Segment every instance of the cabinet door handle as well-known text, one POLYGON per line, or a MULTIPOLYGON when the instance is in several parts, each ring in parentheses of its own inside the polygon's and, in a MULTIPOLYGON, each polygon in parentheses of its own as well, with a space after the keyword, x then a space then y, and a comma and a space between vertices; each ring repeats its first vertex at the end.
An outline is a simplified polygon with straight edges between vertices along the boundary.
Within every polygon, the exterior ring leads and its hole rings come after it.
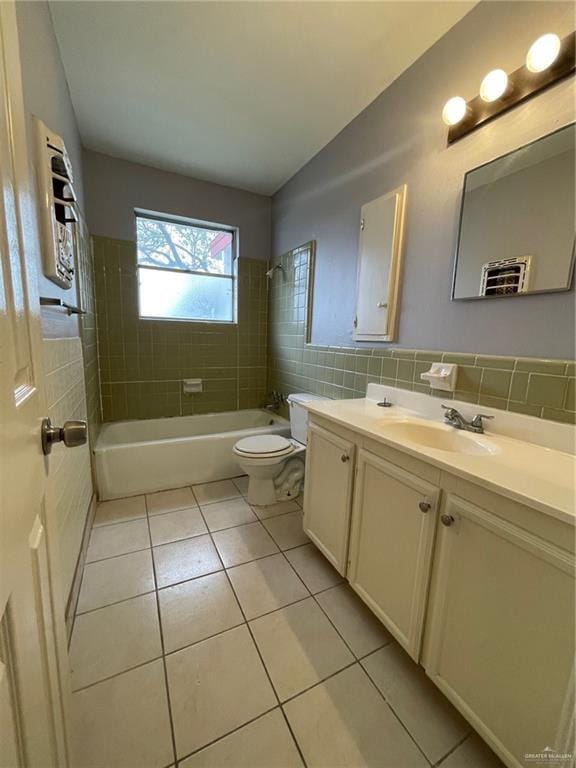
POLYGON ((443 514, 441 517, 441 521, 444 526, 448 527, 452 525, 455 521, 455 518, 451 515, 447 514, 443 514))
POLYGON ((344 464, 345 463, 348 461, 349 461, 349 456, 346 454, 342 454, 341 456, 341 460, 344 464))
POLYGON ((421 512, 426 513, 431 509, 431 505, 430 503, 425 501, 421 501, 420 503, 419 501, 419 508, 421 512))

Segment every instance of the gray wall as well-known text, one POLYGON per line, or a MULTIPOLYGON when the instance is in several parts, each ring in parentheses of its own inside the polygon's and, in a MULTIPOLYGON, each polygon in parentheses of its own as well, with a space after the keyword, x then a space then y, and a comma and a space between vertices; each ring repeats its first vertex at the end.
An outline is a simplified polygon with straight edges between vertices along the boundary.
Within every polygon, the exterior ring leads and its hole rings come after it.
POLYGON ((441 111, 446 99, 458 93, 468 99, 476 95, 483 75, 496 66, 511 71, 520 66, 532 41, 545 32, 555 31, 562 36, 573 30, 573 5, 565 2, 482 2, 371 104, 273 197, 273 252, 276 256, 314 238, 317 248, 312 341, 317 344, 352 344, 359 213, 362 204, 402 184, 408 183, 406 243, 398 347, 526 356, 574 357, 574 292, 482 302, 450 302, 450 291, 461 191, 466 171, 575 120, 574 78, 569 78, 448 148, 441 111))
MULTIPOLYGON (((16 8, 24 98, 28 121, 28 140, 30 157, 36 159, 35 136, 32 123, 33 114, 42 119, 49 128, 63 137, 72 162, 75 179, 74 185, 81 209, 84 203, 81 142, 47 2, 37 0, 33 2, 16 2, 16 8)), ((67 317, 61 310, 43 309, 42 314, 44 336, 65 336, 78 335, 78 325, 76 317, 67 317)), ((40 295, 62 298, 75 305, 77 298, 76 285, 65 291, 44 277, 40 269, 40 295)))
POLYGON ((265 260, 270 259, 271 235, 271 201, 268 197, 237 189, 207 182, 118 159, 90 151, 84 151, 84 160, 86 205, 89 228, 92 235, 124 240, 135 241, 134 207, 240 227, 240 256, 265 260))

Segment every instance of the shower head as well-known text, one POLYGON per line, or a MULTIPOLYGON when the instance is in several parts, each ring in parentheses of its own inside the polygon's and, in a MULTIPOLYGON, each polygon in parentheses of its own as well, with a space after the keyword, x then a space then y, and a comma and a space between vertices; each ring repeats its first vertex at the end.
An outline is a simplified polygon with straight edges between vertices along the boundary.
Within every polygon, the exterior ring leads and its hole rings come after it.
POLYGON ((272 267, 266 272, 266 277, 271 280, 276 270, 280 270, 284 273, 284 268, 281 264, 277 264, 272 267))

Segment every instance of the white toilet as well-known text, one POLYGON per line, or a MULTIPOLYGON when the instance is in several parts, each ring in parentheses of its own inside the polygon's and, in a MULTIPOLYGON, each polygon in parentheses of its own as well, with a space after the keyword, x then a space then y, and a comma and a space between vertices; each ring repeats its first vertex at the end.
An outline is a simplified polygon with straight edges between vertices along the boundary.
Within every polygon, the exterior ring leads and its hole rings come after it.
POLYGON ((240 468, 249 476, 248 502, 255 505, 267 505, 297 497, 303 488, 304 472, 304 456, 307 439, 307 430, 308 414, 301 404, 306 401, 326 399, 316 395, 303 393, 289 395, 287 399, 289 405, 291 438, 271 434, 257 435, 241 439, 235 445, 233 450, 240 468))

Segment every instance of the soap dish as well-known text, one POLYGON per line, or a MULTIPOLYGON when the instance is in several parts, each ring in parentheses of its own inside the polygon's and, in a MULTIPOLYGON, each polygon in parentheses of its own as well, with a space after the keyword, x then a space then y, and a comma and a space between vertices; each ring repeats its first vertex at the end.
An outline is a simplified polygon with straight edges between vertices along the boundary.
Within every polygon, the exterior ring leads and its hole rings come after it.
POLYGON ((421 379, 429 382, 431 388, 446 391, 454 391, 456 387, 457 370, 458 366, 456 364, 440 363, 432 363, 430 370, 419 375, 421 379))

